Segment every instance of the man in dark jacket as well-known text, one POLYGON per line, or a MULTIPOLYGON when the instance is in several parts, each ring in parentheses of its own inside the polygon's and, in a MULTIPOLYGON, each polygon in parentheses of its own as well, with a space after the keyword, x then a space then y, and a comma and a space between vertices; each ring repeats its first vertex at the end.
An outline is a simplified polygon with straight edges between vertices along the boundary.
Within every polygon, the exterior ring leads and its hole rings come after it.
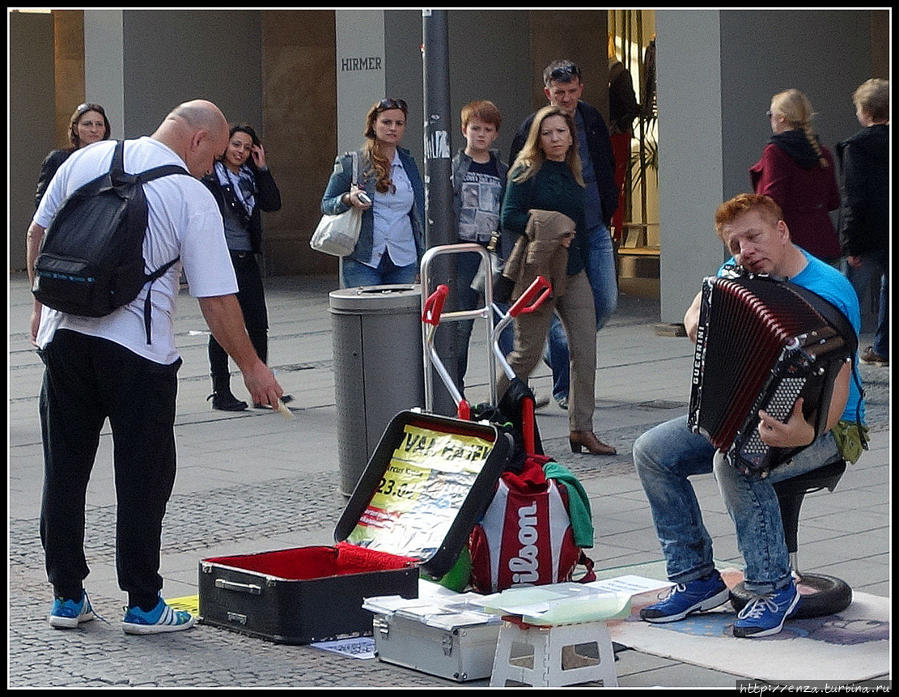
POLYGON ((846 274, 861 299, 876 278, 880 277, 880 285, 877 326, 873 345, 866 348, 859 357, 864 362, 887 365, 889 354, 889 292, 888 288, 889 254, 889 81, 882 79, 869 79, 852 94, 857 118, 863 128, 850 138, 838 144, 836 149, 841 169, 841 201, 839 231, 842 252, 846 257, 846 274))
MULTIPOLYGON (((580 99, 584 88, 580 68, 569 60, 556 60, 544 70, 544 92, 549 102, 571 114, 575 122, 582 165, 582 175, 586 185, 585 200, 585 214, 588 233, 588 256, 586 269, 594 297, 598 332, 617 307, 618 290, 613 247, 609 229, 612 217, 618 205, 618 192, 614 179, 614 160, 607 125, 598 110, 580 99)), ((561 407, 567 409, 569 384, 569 355, 566 335, 558 319, 554 316, 549 333, 549 361, 553 374, 553 396, 561 407)), ((509 161, 511 168, 526 140, 534 115, 532 114, 520 126, 513 140, 509 161)))

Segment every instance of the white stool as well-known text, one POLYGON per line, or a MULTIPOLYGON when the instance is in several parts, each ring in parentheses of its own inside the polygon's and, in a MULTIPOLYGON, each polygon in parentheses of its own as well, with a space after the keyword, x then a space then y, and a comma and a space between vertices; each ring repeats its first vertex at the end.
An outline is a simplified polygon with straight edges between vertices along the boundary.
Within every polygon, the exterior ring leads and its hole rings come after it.
POLYGON ((612 641, 605 621, 600 621, 550 626, 531 625, 505 616, 499 634, 490 683, 491 687, 505 687, 508 679, 531 686, 561 686, 594 681, 602 681, 604 687, 618 687, 612 641), (599 659, 575 653, 575 645, 596 644, 599 659), (530 668, 524 664, 530 662, 531 655, 520 655, 522 645, 531 648, 533 654, 530 668), (513 649, 516 645, 520 647, 513 656, 513 649))

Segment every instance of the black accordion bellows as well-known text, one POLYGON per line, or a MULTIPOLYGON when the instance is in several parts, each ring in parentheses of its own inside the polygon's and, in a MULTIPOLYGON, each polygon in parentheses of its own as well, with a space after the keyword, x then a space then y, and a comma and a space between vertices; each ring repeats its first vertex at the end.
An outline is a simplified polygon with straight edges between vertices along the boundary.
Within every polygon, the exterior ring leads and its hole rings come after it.
POLYGON ((703 283, 688 422, 692 431, 704 434, 716 448, 727 453, 732 464, 743 471, 765 470, 786 461, 802 448, 782 449, 769 447, 762 442, 757 430, 758 412, 761 408, 783 422, 787 421, 799 397, 804 397, 803 410, 806 417, 817 411, 814 423, 818 434, 825 428, 834 380, 850 351, 843 337, 806 298, 818 298, 792 284, 765 276, 749 274, 735 278, 706 278, 703 283))

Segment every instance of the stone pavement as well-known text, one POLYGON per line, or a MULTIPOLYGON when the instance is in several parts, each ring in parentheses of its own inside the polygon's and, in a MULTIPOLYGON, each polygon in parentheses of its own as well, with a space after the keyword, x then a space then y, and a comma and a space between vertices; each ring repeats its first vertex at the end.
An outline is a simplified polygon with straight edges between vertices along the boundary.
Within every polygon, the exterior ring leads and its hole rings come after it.
MULTIPOLYGON (((329 543, 345 500, 338 490, 337 432, 328 292, 337 285, 328 279, 278 277, 267 280, 271 327, 270 361, 286 391, 294 394, 292 421, 262 409, 229 414, 210 410, 206 328, 196 302, 183 291, 176 314, 177 341, 183 357, 176 424, 179 453, 178 476, 165 520, 162 550, 163 593, 170 598, 197 594, 198 561, 205 557, 329 543)), ((96 610, 106 618, 67 632, 50 629, 46 621, 51 599, 38 533, 42 461, 37 405, 43 367, 26 338, 30 301, 25 274, 11 274, 9 283, 8 414, 8 687, 451 687, 457 683, 373 660, 355 660, 306 646, 285 646, 202 625, 183 633, 145 637, 126 636, 119 626, 124 595, 116 585, 114 559, 115 501, 108 427, 104 432, 88 492, 86 550, 92 574, 85 580, 96 610)), ((619 310, 599 335, 595 432, 619 449, 616 457, 573 455, 567 446, 567 414, 552 404, 537 413, 545 451, 576 474, 590 496, 597 535, 591 555, 600 570, 657 561, 661 556, 646 502, 629 452, 634 439, 647 428, 684 412, 688 401, 692 346, 687 339, 657 334, 658 301, 621 294, 619 310)), ((808 496, 800 529, 801 567, 840 576, 859 592, 890 596, 889 368, 862 365, 871 431, 870 451, 846 473, 836 490, 808 496)), ((626 649, 616 664, 621 687, 734 687, 736 676, 626 649)), ((715 542, 716 559, 740 566, 734 532, 712 476, 694 478, 704 518, 715 542)), ((471 354, 472 401, 488 400, 484 336, 476 327, 471 354)), ((550 373, 541 365, 531 380, 538 395, 550 394, 550 373)), ((238 375, 232 383, 241 399, 246 394, 238 375)), ((483 680, 462 684, 467 687, 485 686, 483 680)))

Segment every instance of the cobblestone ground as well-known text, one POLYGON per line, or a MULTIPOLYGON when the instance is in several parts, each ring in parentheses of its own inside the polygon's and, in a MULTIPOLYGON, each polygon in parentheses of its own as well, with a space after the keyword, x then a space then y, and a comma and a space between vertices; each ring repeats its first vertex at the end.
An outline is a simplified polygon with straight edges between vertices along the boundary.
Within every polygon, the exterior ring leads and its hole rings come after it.
MULTIPOLYGON (((10 520, 9 539, 9 565, 10 569, 8 687, 211 687, 234 686, 248 687, 421 686, 449 686, 457 683, 376 661, 354 660, 306 646, 276 644, 202 624, 187 632, 151 637, 127 636, 120 630, 120 614, 82 625, 78 630, 60 631, 47 626, 49 596, 43 568, 43 554, 37 533, 38 520, 10 520)), ((333 471, 315 475, 274 480, 256 486, 244 484, 212 490, 199 499, 193 495, 173 495, 167 509, 162 554, 169 555, 206 547, 221 541, 230 543, 335 526, 342 510, 342 501, 334 497, 339 475, 333 471), (264 510, 250 503, 266 500, 264 510), (295 504, 302 497, 303 507, 295 504)), ((115 537, 115 506, 88 508, 86 525, 91 537, 84 542, 87 555, 91 561, 111 560, 115 550, 107 542, 115 537)), ((557 459, 583 480, 632 469, 629 452, 623 452, 599 471, 588 459, 559 455, 557 459)), ((636 426, 605 432, 614 442, 632 442, 646 427, 636 426)), ((112 607, 122 599, 91 595, 97 607, 112 607)), ((546 440, 545 451, 562 453, 567 442, 546 440)), ((467 682, 467 686, 486 685, 485 680, 467 682)))
MULTIPOLYGON (((47 626, 48 594, 36 519, 9 520, 8 688, 71 687, 341 687, 362 686, 447 687, 458 683, 374 661, 355 660, 309 647, 275 644, 202 624, 190 631, 163 636, 137 637, 125 635, 119 626, 120 615, 82 625, 78 630, 58 631, 47 626)), ((211 490, 200 499, 194 495, 174 495, 168 505, 162 555, 203 548, 218 542, 234 542, 334 526, 342 510, 342 502, 333 495, 339 485, 337 472, 324 472, 314 475, 211 490), (265 508, 251 503, 266 500, 265 508)), ((602 432, 604 437, 618 446, 619 455, 597 468, 592 459, 570 456, 564 439, 546 440, 543 447, 582 480, 630 472, 633 467, 627 444, 659 420, 652 415, 654 405, 667 410, 684 406, 677 403, 647 405, 647 423, 602 432)), ((868 401, 868 421, 874 433, 889 429, 889 393, 888 370, 863 365, 861 370, 868 401)), ((109 560, 114 551, 107 541, 114 538, 115 507, 111 506, 88 509, 86 551, 90 560, 109 560)), ((97 607, 113 607, 121 598, 93 596, 97 607)), ((487 680, 464 683, 473 687, 487 684, 487 680)))

